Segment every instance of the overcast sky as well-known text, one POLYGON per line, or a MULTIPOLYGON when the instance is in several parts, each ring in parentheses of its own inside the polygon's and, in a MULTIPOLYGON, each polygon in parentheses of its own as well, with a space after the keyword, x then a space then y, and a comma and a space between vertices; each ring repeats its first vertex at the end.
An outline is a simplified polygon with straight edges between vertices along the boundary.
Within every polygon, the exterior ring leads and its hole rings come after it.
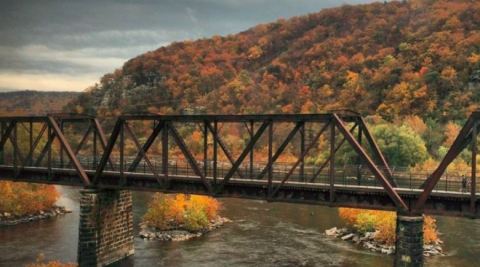
POLYGON ((122 66, 123 62, 137 55, 177 41, 239 32, 247 29, 259 23, 270 22, 278 19, 315 12, 327 7, 372 2, 372 0, 183 0, 133 1, 121 0, 0 0, 0 90, 9 89, 60 90, 80 91, 97 82, 102 75, 122 66))

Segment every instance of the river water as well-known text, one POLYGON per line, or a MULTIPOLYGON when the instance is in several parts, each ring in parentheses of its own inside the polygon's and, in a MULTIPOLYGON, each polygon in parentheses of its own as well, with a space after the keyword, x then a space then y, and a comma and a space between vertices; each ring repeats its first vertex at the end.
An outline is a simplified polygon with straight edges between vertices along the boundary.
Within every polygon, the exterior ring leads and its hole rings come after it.
MULTIPOLYGON (((235 221, 226 226, 197 239, 187 241, 166 243, 155 241, 146 241, 135 237, 135 255, 116 266, 374 266, 392 266, 393 256, 368 252, 349 243, 327 237, 323 234, 326 229, 342 225, 335 208, 307 205, 276 203, 268 203, 261 201, 234 199, 221 199, 223 206, 222 215, 235 221)), ((72 209, 74 213, 50 220, 0 228, 0 266, 21 266, 34 261, 40 252, 49 260, 57 259, 64 262, 75 262, 77 252, 79 197, 78 188, 59 187, 62 193, 60 204, 72 209)), ((480 221, 446 217, 437 217, 438 225, 447 255, 443 257, 428 258, 425 266, 480 266, 478 255, 480 255, 480 221)), ((137 226, 146 208, 151 193, 137 192, 134 195, 134 221, 137 226)), ((138 227, 134 230, 138 233, 138 227)))

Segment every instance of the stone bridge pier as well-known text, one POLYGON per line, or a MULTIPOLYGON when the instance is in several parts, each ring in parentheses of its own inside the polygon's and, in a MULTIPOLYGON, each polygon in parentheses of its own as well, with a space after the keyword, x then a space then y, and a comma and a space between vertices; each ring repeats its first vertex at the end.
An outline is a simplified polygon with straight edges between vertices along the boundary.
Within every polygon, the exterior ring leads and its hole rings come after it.
POLYGON ((423 266, 423 227, 424 219, 422 215, 413 216, 411 215, 403 215, 397 212, 396 235, 396 250, 394 264, 395 267, 419 267, 423 266))
POLYGON ((134 254, 133 214, 132 211, 132 196, 130 191, 122 190, 85 189, 81 191, 80 208, 80 217, 78 247, 78 263, 80 267, 101 266, 105 266, 123 259, 134 254))

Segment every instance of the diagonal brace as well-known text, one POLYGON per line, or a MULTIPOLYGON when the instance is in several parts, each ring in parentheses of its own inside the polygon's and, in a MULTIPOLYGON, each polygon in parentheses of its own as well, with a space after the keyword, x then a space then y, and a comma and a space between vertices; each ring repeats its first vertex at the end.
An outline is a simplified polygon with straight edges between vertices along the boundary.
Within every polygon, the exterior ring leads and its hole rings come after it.
POLYGON ((343 123, 343 121, 339 118, 337 114, 333 113, 333 119, 337 127, 347 140, 353 148, 359 155, 367 165, 376 178, 378 179, 387 193, 398 208, 408 211, 408 207, 407 206, 401 197, 394 189, 388 180, 378 168, 374 163, 352 134, 348 130, 343 123))

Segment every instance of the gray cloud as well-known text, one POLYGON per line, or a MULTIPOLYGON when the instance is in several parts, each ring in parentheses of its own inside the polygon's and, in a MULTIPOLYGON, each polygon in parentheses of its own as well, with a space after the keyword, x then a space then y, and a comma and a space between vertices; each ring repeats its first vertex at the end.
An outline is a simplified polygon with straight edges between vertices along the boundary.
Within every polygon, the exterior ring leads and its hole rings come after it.
POLYGON ((34 89, 45 90, 52 89, 77 90, 81 90, 95 83, 103 74, 121 66, 123 62, 132 57, 167 44, 171 42, 240 32, 257 24, 318 11, 323 8, 349 4, 372 2, 373 0, 318 1, 314 0, 167 0, 151 1, 106 0, 102 1, 86 0, 79 1, 69 0, 0 0, 0 89, 34 89), (34 79, 29 81, 21 79, 34 79))

